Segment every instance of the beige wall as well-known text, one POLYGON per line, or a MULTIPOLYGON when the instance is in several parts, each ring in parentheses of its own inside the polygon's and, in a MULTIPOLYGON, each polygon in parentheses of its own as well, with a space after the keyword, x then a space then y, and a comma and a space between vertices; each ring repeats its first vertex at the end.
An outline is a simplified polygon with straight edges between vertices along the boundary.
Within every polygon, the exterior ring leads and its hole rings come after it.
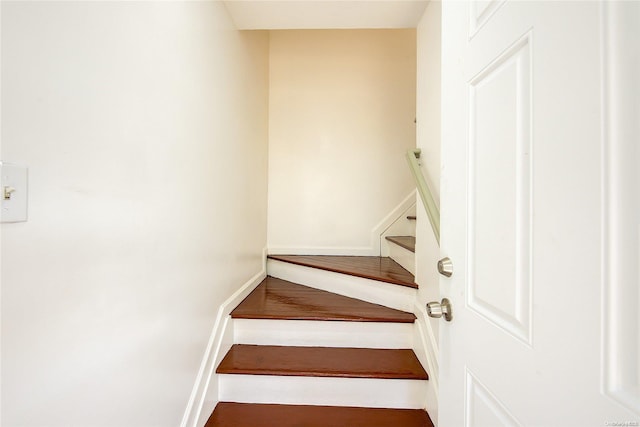
POLYGON ((270 55, 269 226, 268 238, 270 250, 279 252, 364 254, 372 251, 371 230, 411 192, 413 185, 404 155, 407 149, 415 146, 415 30, 308 30, 304 31, 271 31, 270 55))
POLYGON ((241 34, 233 28, 220 2, 2 2, 2 160, 29 165, 29 222, 2 225, 2 426, 19 426, 179 426, 220 304, 262 267, 261 256, 266 240, 268 34, 256 32, 241 34))

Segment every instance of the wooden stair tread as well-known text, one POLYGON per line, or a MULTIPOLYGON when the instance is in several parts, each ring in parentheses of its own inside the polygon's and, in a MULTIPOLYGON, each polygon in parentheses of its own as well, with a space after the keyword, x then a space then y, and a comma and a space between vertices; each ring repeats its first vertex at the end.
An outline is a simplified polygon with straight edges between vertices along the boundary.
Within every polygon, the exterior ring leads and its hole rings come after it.
POLYGON ((289 263, 365 278, 418 289, 418 287, 412 274, 390 258, 386 257, 356 256, 331 256, 323 255, 319 256, 303 255, 269 255, 268 258, 289 263))
POLYGON ((215 371, 220 374, 234 374, 296 376, 399 379, 426 380, 428 375, 411 349, 378 349, 356 348, 314 347, 272 346, 234 344, 215 371))
POLYGON ((413 323, 416 318, 413 313, 409 313, 320 290, 271 277, 267 277, 264 281, 257 286, 231 313, 232 318, 255 319, 319 320, 330 321, 390 322, 405 323, 413 323))
POLYGON ((337 427, 433 427, 433 423, 425 411, 418 409, 395 409, 321 406, 261 404, 219 402, 205 426, 206 427, 337 427))
POLYGON ((416 238, 412 236, 386 236, 386 240, 390 241, 410 251, 415 253, 416 238))

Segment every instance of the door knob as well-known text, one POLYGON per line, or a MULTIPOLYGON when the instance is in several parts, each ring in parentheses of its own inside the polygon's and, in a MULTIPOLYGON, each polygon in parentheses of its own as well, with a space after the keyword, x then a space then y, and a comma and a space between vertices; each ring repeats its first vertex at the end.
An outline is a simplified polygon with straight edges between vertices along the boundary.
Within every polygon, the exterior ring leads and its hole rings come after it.
POLYGON ((439 318, 443 317, 447 321, 452 321, 452 313, 450 301, 446 298, 443 298, 440 303, 436 301, 427 303, 426 307, 428 316, 432 318, 439 318))
POLYGON ((451 277, 453 273, 453 264, 450 258, 446 257, 438 261, 437 266, 438 272, 442 275, 446 277, 451 277))

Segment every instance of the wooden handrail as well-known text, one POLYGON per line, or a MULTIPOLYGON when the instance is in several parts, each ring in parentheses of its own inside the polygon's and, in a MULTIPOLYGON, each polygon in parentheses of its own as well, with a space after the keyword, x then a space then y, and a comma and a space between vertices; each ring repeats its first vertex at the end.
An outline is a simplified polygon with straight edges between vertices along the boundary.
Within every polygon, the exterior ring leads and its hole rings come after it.
POLYGON ((440 243, 440 214, 439 209, 436 204, 432 193, 420 168, 418 161, 421 154, 421 149, 412 149, 407 151, 407 158, 411 172, 416 182, 416 187, 425 208, 433 231, 438 244, 440 243))

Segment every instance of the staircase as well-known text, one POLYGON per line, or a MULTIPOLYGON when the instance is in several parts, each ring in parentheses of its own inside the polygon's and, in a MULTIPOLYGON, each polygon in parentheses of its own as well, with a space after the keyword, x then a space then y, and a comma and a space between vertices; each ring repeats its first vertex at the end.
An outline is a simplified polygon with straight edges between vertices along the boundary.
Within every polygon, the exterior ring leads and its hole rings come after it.
POLYGON ((257 427, 266 426, 352 427, 434 426, 424 408, 426 399, 428 375, 412 349, 414 316, 411 310, 417 287, 411 274, 391 259, 383 257, 280 256, 272 255, 267 260, 268 277, 253 290, 231 313, 234 332, 234 344, 217 367, 219 382, 219 402, 205 426, 257 427))
POLYGON ((409 212, 394 223, 389 228, 383 235, 384 241, 381 241, 381 250, 383 256, 387 256, 394 260, 411 273, 415 275, 416 273, 415 267, 416 263, 415 258, 416 236, 416 224, 415 205, 413 205, 409 212))

